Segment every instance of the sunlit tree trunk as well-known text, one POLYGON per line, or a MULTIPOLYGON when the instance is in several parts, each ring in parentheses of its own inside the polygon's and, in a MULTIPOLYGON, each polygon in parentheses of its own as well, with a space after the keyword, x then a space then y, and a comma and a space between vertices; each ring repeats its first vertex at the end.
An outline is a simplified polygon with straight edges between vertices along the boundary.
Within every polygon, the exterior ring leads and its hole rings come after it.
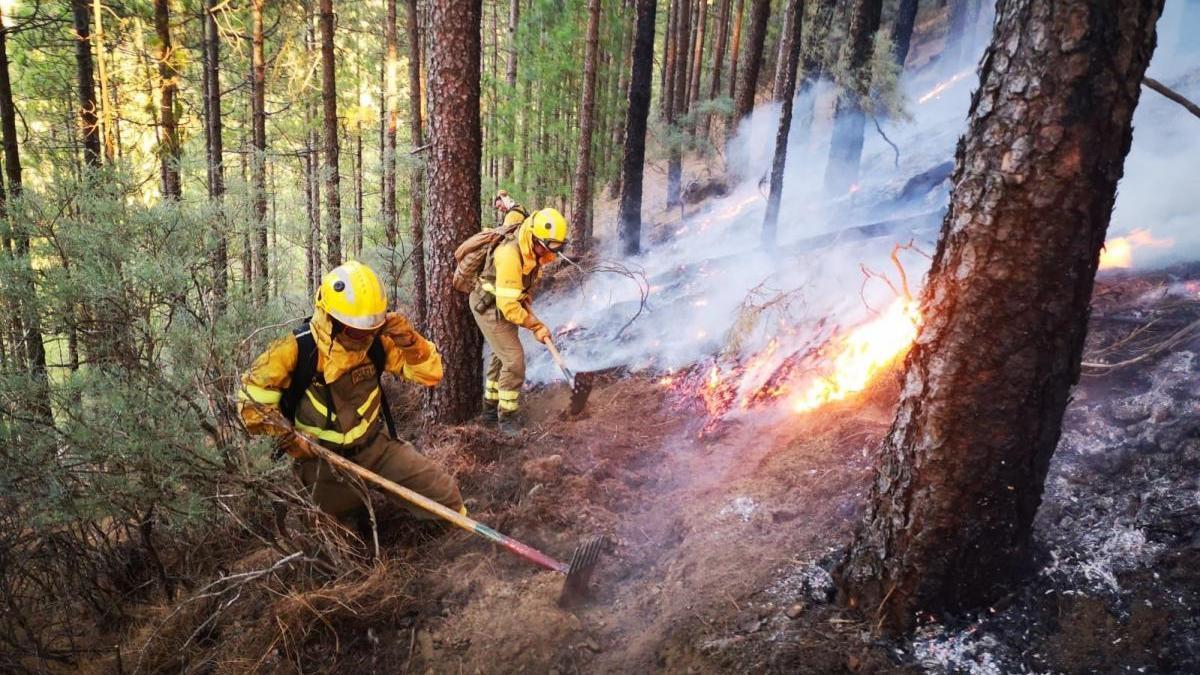
POLYGON ((251 0, 249 4, 251 11, 251 70, 252 146, 251 169, 252 211, 254 226, 254 287, 259 301, 265 303, 268 299, 269 276, 268 263, 266 171, 266 128, 264 30, 263 11, 264 0, 251 0))
POLYGON ((661 115, 668 124, 673 120, 674 101, 673 88, 678 52, 676 39, 678 17, 681 4, 686 0, 668 0, 668 7, 667 24, 663 39, 663 63, 660 75, 660 96, 661 115))
POLYGON ((154 0, 154 21, 158 44, 157 64, 160 84, 159 97, 159 120, 162 131, 160 153, 163 190, 163 196, 168 199, 177 200, 181 198, 180 154, 181 147, 175 108, 175 98, 178 88, 178 72, 175 67, 176 59, 171 41, 169 0, 154 0))
POLYGON ((92 168, 99 167, 101 163, 101 152, 100 131, 97 114, 98 110, 94 77, 94 66, 90 38, 90 17, 87 0, 72 0, 73 19, 76 44, 76 66, 81 137, 83 146, 85 163, 92 168))
POLYGON ((331 270, 342 262, 339 150, 335 48, 334 43, 335 19, 332 0, 319 0, 319 13, 322 84, 322 115, 324 143, 324 175, 327 218, 325 224, 326 250, 326 263, 331 270))
POLYGON ((742 19, 744 12, 744 0, 738 0, 732 19, 732 35, 730 47, 729 85, 728 94, 731 100, 735 99, 738 82, 738 68, 741 45, 742 19))
POLYGON ((219 210, 219 216, 213 228, 213 248, 211 256, 214 294, 218 313, 223 310, 227 298, 228 286, 227 270, 228 262, 228 253, 224 204, 225 182, 223 158, 223 127, 220 88, 220 36, 214 12, 221 0, 206 0, 203 13, 206 84, 206 140, 209 195, 219 210))
POLYGON ((627 107, 625 140, 619 213, 619 237, 624 255, 637 255, 640 251, 641 227, 641 214, 645 157, 645 142, 651 95, 656 4, 656 0, 637 0, 636 24, 627 107))
MULTIPOLYGON (((414 164, 410 174, 410 231, 411 261, 417 326, 423 329, 426 325, 426 309, 428 305, 424 245, 424 221, 425 175, 423 163, 419 161, 414 164)), ((409 40, 409 60, 408 67, 410 136, 414 151, 424 145, 421 66, 422 60, 422 32, 418 21, 417 0, 406 0, 407 24, 409 40)))
POLYGON ((749 31, 747 38, 743 68, 737 75, 738 81, 738 89, 735 97, 734 114, 729 131, 730 136, 735 132, 739 123, 753 111, 764 47, 770 10, 770 0, 752 0, 749 31))
MULTIPOLYGON (((634 37, 637 21, 636 12, 627 12, 634 9, 633 0, 622 0, 622 19, 626 26, 623 32, 621 59, 618 66, 617 86, 613 94, 614 98, 611 143, 613 153, 623 153, 626 128, 624 110, 628 103, 629 78, 631 66, 634 37), (623 99, 626 105, 620 104, 623 99)), ((609 187, 609 197, 615 199, 619 197, 622 185, 623 173, 617 164, 615 175, 609 187)), ((613 159, 619 160, 620 155, 613 159)))
MULTIPOLYGON (((713 70, 708 93, 708 100, 716 100, 721 92, 722 69, 725 53, 729 19, 730 0, 721 0, 720 8, 716 26, 716 41, 713 54, 713 70)), ((704 122, 701 134, 707 139, 711 126, 712 113, 704 115, 704 122)))
POLYGON ((703 68, 704 44, 706 33, 708 0, 698 0, 698 19, 694 27, 693 54, 693 62, 688 97, 690 106, 695 104, 699 99, 703 68))
POLYGON ((1072 386, 1078 381, 1095 273, 1131 138, 1131 121, 1155 42, 1155 26, 1164 1, 1122 2, 1103 0, 1051 3, 1040 0, 1000 0, 992 42, 981 63, 979 87, 972 98, 967 131, 959 142, 950 205, 919 306, 925 322, 906 361, 899 409, 881 448, 879 471, 869 497, 867 514, 837 575, 842 600, 868 614, 869 623, 892 633, 911 630, 919 612, 935 618, 984 606, 1006 593, 1031 562, 1032 527, 1072 386))
MULTIPOLYGON (((482 0, 432 0, 428 85, 430 114, 429 211, 438 215, 438 227, 429 230, 428 272, 431 279, 450 280, 455 264, 453 252, 459 243, 480 230, 480 177, 481 153, 480 102, 481 30, 482 0)), ((426 398, 425 420, 439 423, 459 423, 473 416, 482 397, 482 339, 467 307, 467 296, 456 291, 448 282, 428 287, 427 325, 429 338, 438 346, 445 362, 452 365, 439 386, 429 391, 426 398)))
POLYGON ((677 53, 677 62, 674 69, 674 81, 671 87, 673 99, 672 109, 673 115, 667 120, 671 125, 669 132, 672 138, 668 139, 668 159, 666 203, 668 207, 678 206, 681 202, 682 172, 682 140, 678 136, 680 119, 688 113, 688 90, 690 66, 690 55, 691 21, 692 9, 690 0, 679 0, 675 38, 677 53))

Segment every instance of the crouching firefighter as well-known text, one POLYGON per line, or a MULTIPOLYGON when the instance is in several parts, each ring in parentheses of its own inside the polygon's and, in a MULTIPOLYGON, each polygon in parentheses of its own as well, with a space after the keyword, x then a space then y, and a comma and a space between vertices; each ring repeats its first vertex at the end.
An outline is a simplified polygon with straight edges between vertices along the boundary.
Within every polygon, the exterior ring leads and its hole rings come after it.
MULTIPOLYGON (((404 316, 387 310, 386 293, 372 269, 352 260, 325 274, 316 296, 312 316, 285 337, 273 343, 242 377, 239 411, 249 432, 276 435, 278 447, 294 457, 297 472, 312 501, 322 510, 353 526, 365 511, 364 493, 280 429, 266 423, 266 416, 282 413, 295 427, 325 447, 375 473, 465 514, 462 497, 455 479, 405 441, 397 440, 379 377, 385 371, 431 388, 442 379, 442 358, 434 345, 414 330, 404 316)), ((415 507, 400 502, 420 518, 432 517, 415 507)))
POLYGON ((531 312, 532 290, 543 266, 554 261, 566 245, 569 225, 558 209, 546 208, 534 213, 496 244, 487 255, 470 300, 473 316, 492 351, 486 378, 483 407, 483 421, 497 423, 502 431, 513 435, 523 427, 519 398, 525 377, 525 357, 518 333, 519 328, 529 329, 540 343, 551 339, 551 331, 531 312))

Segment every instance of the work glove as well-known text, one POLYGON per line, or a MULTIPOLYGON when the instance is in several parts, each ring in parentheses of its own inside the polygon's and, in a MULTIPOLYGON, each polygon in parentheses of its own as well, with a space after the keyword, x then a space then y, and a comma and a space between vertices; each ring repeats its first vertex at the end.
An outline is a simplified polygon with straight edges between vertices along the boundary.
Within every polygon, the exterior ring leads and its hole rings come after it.
POLYGON ((530 329, 533 331, 535 337, 539 342, 546 343, 551 339, 551 332, 548 327, 541 323, 539 323, 530 329))
POLYGON ((276 448, 280 451, 285 452, 291 457, 298 460, 311 459, 317 456, 303 440, 295 433, 287 433, 276 438, 276 448))
POLYGON ((420 337, 406 317, 397 312, 387 312, 382 333, 391 337, 394 343, 403 350, 411 348, 418 342, 420 337))

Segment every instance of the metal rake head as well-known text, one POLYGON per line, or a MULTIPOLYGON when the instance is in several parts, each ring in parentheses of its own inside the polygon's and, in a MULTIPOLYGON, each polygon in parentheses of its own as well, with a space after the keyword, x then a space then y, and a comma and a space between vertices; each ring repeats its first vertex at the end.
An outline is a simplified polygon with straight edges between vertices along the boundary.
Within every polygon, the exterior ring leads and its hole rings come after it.
POLYGON ((575 606, 586 600, 589 596, 589 585, 591 577, 607 542, 605 536, 600 536, 588 540, 578 546, 573 553, 566 578, 558 602, 559 606, 565 608, 575 606))

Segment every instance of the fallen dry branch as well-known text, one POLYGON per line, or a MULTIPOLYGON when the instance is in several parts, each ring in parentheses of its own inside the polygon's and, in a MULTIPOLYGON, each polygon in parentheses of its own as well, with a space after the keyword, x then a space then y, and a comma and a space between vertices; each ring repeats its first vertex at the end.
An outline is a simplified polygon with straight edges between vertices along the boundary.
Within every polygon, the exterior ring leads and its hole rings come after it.
POLYGON ((1193 337, 1200 325, 1200 319, 1191 323, 1145 351, 1139 355, 1129 359, 1115 363, 1085 362, 1081 363, 1086 375, 1099 375, 1142 362, 1157 355, 1173 349, 1193 337))

